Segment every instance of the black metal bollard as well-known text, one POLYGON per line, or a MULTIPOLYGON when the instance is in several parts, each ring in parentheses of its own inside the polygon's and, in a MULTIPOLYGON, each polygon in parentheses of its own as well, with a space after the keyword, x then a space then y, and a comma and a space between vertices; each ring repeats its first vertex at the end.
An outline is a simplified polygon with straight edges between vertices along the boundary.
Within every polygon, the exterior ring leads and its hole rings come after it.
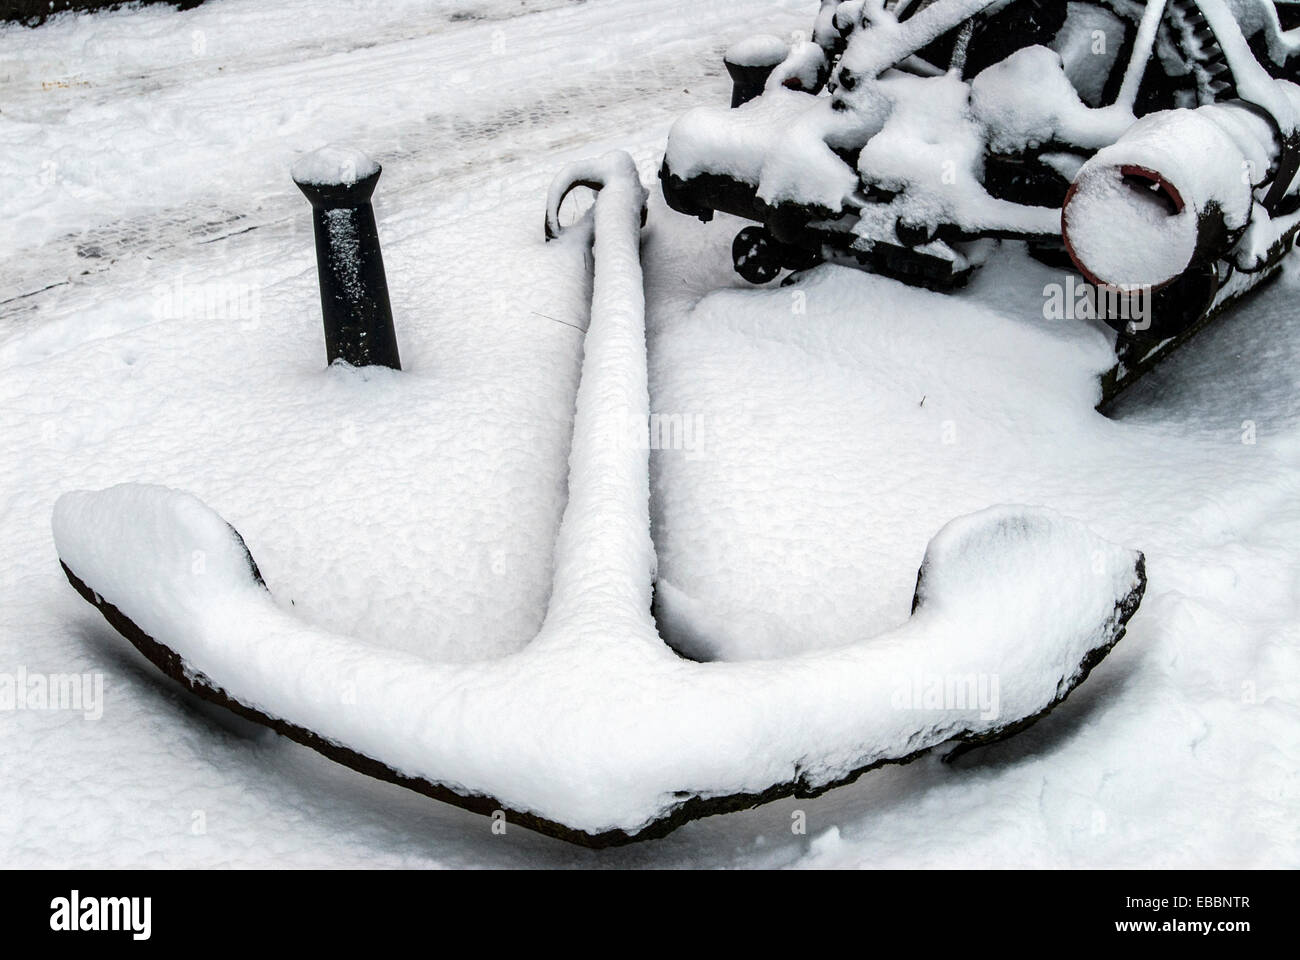
POLYGON ((789 52, 789 45, 779 38, 770 36, 758 36, 732 45, 724 55, 724 63, 733 83, 731 107, 736 108, 756 98, 763 92, 766 83, 775 68, 784 61, 789 52))
POLYGON ((328 363, 342 360, 354 366, 383 365, 399 371, 401 366, 380 246, 371 198, 383 168, 358 151, 328 146, 299 160, 292 169, 293 180, 311 203, 313 219, 324 330, 328 363))

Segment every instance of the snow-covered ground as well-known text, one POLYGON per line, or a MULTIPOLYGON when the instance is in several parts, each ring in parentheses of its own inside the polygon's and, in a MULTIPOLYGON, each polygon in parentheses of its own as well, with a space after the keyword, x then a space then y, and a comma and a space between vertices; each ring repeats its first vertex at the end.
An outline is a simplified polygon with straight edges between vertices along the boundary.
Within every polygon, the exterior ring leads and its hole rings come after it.
POLYGON ((103 718, 29 709, 0 716, 0 846, 5 864, 500 866, 1293 865, 1300 861, 1300 394, 1295 272, 1234 313, 1128 397, 1113 421, 1092 413, 1093 375, 1106 361, 1102 333, 1086 323, 1043 320, 1043 285, 1063 279, 1008 248, 956 299, 837 269, 819 269, 795 288, 739 289, 727 255, 735 221, 702 226, 668 211, 653 188, 645 257, 651 408, 681 427, 679 443, 651 454, 652 524, 666 600, 734 642, 805 649, 869 637, 904 621, 925 543, 949 519, 999 502, 1046 504, 1147 555, 1150 589, 1128 636, 1067 704, 1026 734, 945 767, 933 756, 825 795, 693 823, 664 840, 597 855, 516 828, 501 838, 486 821, 339 768, 308 751, 199 707, 146 664, 67 586, 54 556, 49 517, 60 492, 133 480, 191 489, 240 528, 278 600, 311 623, 385 647, 474 661, 520 649, 545 614, 590 288, 581 247, 540 242, 545 187, 564 161, 625 146, 651 187, 670 122, 686 108, 728 98, 719 51, 750 32, 808 30, 817 4, 756 0, 710 5, 658 0, 343 3, 217 0, 185 14, 156 8, 0 30, 0 172, 4 182, 0 277, 0 673, 103 673, 103 718), (376 201, 405 372, 324 371, 308 215, 287 168, 304 151, 336 139, 360 144, 386 166, 376 201), (806 812, 808 835, 791 835, 793 811, 806 812))

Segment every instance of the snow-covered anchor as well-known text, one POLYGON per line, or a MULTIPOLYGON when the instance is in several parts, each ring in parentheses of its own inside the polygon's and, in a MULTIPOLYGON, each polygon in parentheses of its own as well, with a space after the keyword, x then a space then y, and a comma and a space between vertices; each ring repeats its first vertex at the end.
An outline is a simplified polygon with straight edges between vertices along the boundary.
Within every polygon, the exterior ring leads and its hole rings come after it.
POLYGON ((383 168, 359 150, 331 145, 300 158, 292 167, 293 180, 311 202, 327 358, 329 363, 341 360, 353 366, 381 365, 400 370, 401 366, 383 262, 371 198, 383 168))
MULTIPOLYGON (((546 229, 559 236, 559 201, 576 181, 599 186, 586 236, 574 231, 570 243, 592 239, 595 272, 569 459, 568 496, 555 547, 550 599, 540 631, 520 652, 493 660, 461 664, 379 647, 308 624, 273 599, 240 535, 216 513, 187 492, 134 484, 65 494, 55 505, 53 525, 58 557, 72 586, 163 672, 197 694, 367 775, 573 842, 599 847, 663 835, 692 819, 741 809, 786 796, 811 797, 887 763, 906 762, 943 743, 982 744, 1020 731, 1061 703, 1123 635, 1146 586, 1142 555, 1099 538, 1077 522, 1034 507, 997 507, 952 521, 928 544, 907 623, 882 635, 787 659, 700 663, 670 649, 651 610, 657 563, 650 528, 649 447, 627 442, 628 425, 649 418, 649 399, 640 228, 647 196, 630 156, 614 153, 564 170, 551 192, 546 229), (193 571, 195 550, 206 558, 201 577, 193 571)), ((666 634, 689 599, 666 589, 660 603, 666 634)), ((690 656, 707 655, 708 639, 696 636, 690 656)))

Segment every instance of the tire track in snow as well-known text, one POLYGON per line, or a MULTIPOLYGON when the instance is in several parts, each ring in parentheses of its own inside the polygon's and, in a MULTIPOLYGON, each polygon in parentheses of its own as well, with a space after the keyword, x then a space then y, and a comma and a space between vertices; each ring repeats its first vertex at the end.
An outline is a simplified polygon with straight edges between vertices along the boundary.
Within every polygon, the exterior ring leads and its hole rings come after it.
MULTIPOLYGON (((479 88, 443 71, 451 79, 456 109, 385 124, 382 120, 356 134, 387 167, 383 189, 388 207, 424 189, 464 198, 457 203, 470 218, 491 209, 491 198, 500 194, 492 178, 516 175, 539 154, 554 154, 586 144, 595 136, 644 138, 693 104, 723 95, 728 85, 721 63, 720 27, 736 20, 736 10, 716 11, 654 32, 658 43, 648 47, 639 33, 616 45, 594 44, 585 59, 564 56, 575 33, 599 36, 610 6, 569 3, 542 11, 530 10, 518 17, 468 21, 469 27, 451 32, 451 47, 438 50, 440 62, 458 64, 484 48, 484 29, 527 15, 546 30, 529 33, 540 45, 510 62, 525 74, 511 79, 513 102, 503 102, 498 89, 479 88), (473 111, 481 106, 490 112, 480 118, 473 111)), ((163 259, 178 263, 203 254, 200 248, 271 227, 274 234, 301 229, 300 201, 285 172, 284 187, 252 208, 213 198, 108 222, 8 256, 0 270, 0 330, 20 334, 41 318, 85 298, 79 294, 113 285, 124 261, 163 259)), ((423 74, 430 62, 426 36, 416 42, 389 44, 378 71, 370 55, 341 62, 335 53, 304 64, 273 63, 274 79, 290 91, 326 78, 337 87, 345 84, 351 96, 373 95, 378 104, 397 73, 423 74)), ((804 18, 768 3, 768 17, 744 23, 742 32, 789 27, 804 18)), ((667 14, 677 6, 670 0, 643 3, 638 19, 655 21, 654 11, 667 14)), ((265 82, 245 84, 251 101, 231 104, 231 109, 253 109, 265 82)), ((137 80, 123 80, 124 90, 137 80)))
MULTIPOLYGON (((409 18, 372 28, 362 40, 351 34, 337 38, 311 39, 270 50, 239 54, 225 58, 200 58, 147 66, 125 76, 114 70, 78 71, 67 108, 109 104, 122 98, 155 92, 201 79, 213 79, 228 69, 234 74, 332 57, 444 34, 487 23, 498 25, 562 8, 581 6, 598 0, 496 0, 447 12, 431 11, 431 21, 409 18), (417 30, 431 23, 423 33, 417 30)), ((16 80, 11 73, 0 79, 0 99, 11 112, 22 112, 24 107, 35 107, 45 114, 50 103, 46 88, 33 77, 20 73, 16 80)), ((33 43, 39 43, 40 35, 32 33, 33 43)))

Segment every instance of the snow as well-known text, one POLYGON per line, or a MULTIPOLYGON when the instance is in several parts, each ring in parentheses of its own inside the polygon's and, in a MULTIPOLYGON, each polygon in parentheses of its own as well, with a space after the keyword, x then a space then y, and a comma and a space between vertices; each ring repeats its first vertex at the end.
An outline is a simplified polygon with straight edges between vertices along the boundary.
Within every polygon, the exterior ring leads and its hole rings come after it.
POLYGON ((988 132, 990 149, 997 153, 1012 154, 1057 141, 1093 149, 1112 143, 1134 123, 1133 115, 1127 107, 1116 104, 1093 110, 1081 100, 1059 55, 1045 46, 1024 47, 980 72, 971 82, 971 111, 988 132))
POLYGON ((1211 29, 1233 74, 1238 96, 1243 100, 1264 107, 1277 122, 1284 136, 1295 132, 1300 125, 1300 104, 1294 84, 1275 82, 1267 70, 1256 60, 1240 25, 1234 15, 1234 4, 1226 0, 1198 0, 1197 7, 1211 29))
POLYGON ((1198 221, 1196 209, 1187 205, 1171 211, 1167 195, 1155 191, 1148 179, 1135 186, 1127 181, 1119 166, 1092 166, 1077 180, 1075 189, 1065 209, 1064 220, 1074 255, 1095 279, 1127 290, 1163 285, 1182 273, 1191 261, 1197 247, 1198 221))
POLYGON ((816 4, 745 2, 709 7, 659 0, 634 19, 616 4, 475 3, 480 20, 454 21, 422 4, 212 2, 185 14, 160 8, 62 20, 40 35, 0 29, 8 73, 0 137, 7 223, 0 300, 63 283, 1 306, 0 668, 106 673, 104 718, 29 710, 3 717, 0 846, 9 865, 730 866, 1293 866, 1300 861, 1297 739, 1300 499, 1300 356, 1294 272, 1225 318, 1135 389, 1112 421, 1090 412, 1107 333, 1089 322, 1043 320, 1043 288, 1064 278, 1006 247, 956 300, 829 268, 789 289, 748 289, 730 274, 731 218, 704 227, 652 199, 644 246, 652 412, 703 417, 699 445, 651 451, 651 519, 661 575, 706 616, 727 621, 733 610, 809 646, 887 632, 904 622, 925 544, 952 518, 1008 501, 1047 505, 1147 554, 1150 589, 1127 637, 1065 704, 1032 730, 947 766, 934 757, 872 773, 848 788, 691 824, 665 840, 595 855, 518 829, 494 837, 487 821, 339 768, 309 751, 200 708, 131 651, 60 576, 48 522, 60 492, 137 481, 191 490, 244 533, 278 604, 301 632, 354 637, 371 655, 473 665, 522 651, 546 615, 589 291, 581 232, 543 247, 538 214, 552 173, 568 160, 627 145, 650 184, 671 122, 690 107, 728 99, 720 51, 749 33, 807 31, 816 4), (375 200, 406 372, 323 370, 308 209, 287 175, 296 155, 330 139, 364 144, 386 168, 375 200), (243 318, 159 311, 157 289, 255 292, 243 318), (816 850, 788 832, 793 810, 805 812, 816 850), (185 58, 199 28, 207 54, 185 58))
POLYGON ((818 81, 824 79, 828 68, 825 54, 821 47, 810 41, 804 40, 793 44, 788 55, 776 68, 767 80, 766 89, 784 86, 799 90, 811 91, 818 87, 818 81))
POLYGON ((732 111, 725 104, 700 106, 684 114, 671 128, 666 158, 674 174, 687 180, 701 173, 723 174, 755 186, 760 198, 772 205, 787 201, 819 205, 838 212, 858 188, 858 174, 835 153, 828 144, 865 142, 870 133, 863 133, 861 118, 834 112, 829 100, 773 85, 763 95, 732 111))
POLYGON ((379 172, 379 165, 358 148, 337 144, 331 144, 306 154, 294 162, 290 171, 295 182, 318 185, 350 185, 379 172))
POLYGON ((865 212, 858 230, 866 241, 873 235, 893 238, 883 226, 901 220, 934 228, 944 224, 960 224, 974 230, 985 226, 1035 235, 1054 232, 1060 217, 1055 210, 1022 206, 987 195, 980 184, 985 152, 983 129, 969 108, 970 88, 953 74, 930 78, 902 76, 880 83, 880 93, 889 100, 889 116, 878 133, 864 145, 857 163, 862 182, 902 193, 892 203, 865 212))
POLYGON ((1233 104, 1213 104, 1197 108, 1156 112, 1140 119, 1117 142, 1099 151, 1082 166, 1074 182, 1075 188, 1063 214, 1066 231, 1077 258, 1099 280, 1121 286, 1159 285, 1172 280, 1187 266, 1196 250, 1202 218, 1221 214, 1230 235, 1245 228, 1254 205, 1253 189, 1265 179, 1275 160, 1274 133, 1268 121, 1250 108, 1233 104), (1145 183, 1134 185, 1124 180, 1123 170, 1140 169, 1148 180, 1162 179, 1176 193, 1179 209, 1170 211, 1168 200, 1157 196, 1145 183))
MULTIPOLYGON (((566 167, 557 177, 556 185, 582 180, 600 185, 592 219, 594 275, 589 325, 584 340, 583 370, 577 395, 565 512, 555 548, 555 572, 543 636, 533 642, 533 650, 546 648, 552 634, 557 644, 565 644, 569 634, 596 631, 607 634, 654 632, 648 614, 655 559, 649 532, 648 449, 628 443, 629 425, 649 421, 649 399, 645 355, 645 304, 639 253, 642 216, 648 197, 631 156, 620 151, 566 167), (592 596, 606 600, 593 608, 592 596), (592 622, 593 609, 601 619, 592 622)), ((563 194, 553 186, 551 197, 563 194)))
MULTIPOLYGON (((671 129, 666 157, 673 174, 686 180, 703 173, 724 175, 754 186, 758 197, 770 205, 793 203, 858 213, 859 247, 869 250, 878 237, 893 242, 895 222, 934 226, 956 223, 969 230, 992 229, 1022 235, 1054 234, 1060 227, 1056 210, 1028 208, 989 196, 979 186, 986 148, 998 153, 1017 153, 1059 140, 1095 147, 1111 142, 1134 122, 1126 107, 1092 110, 1079 99, 1057 53, 1044 47, 1027 47, 980 73, 969 86, 952 74, 920 77, 892 71, 878 80, 859 79, 851 91, 814 99, 781 86, 805 62, 804 80, 821 60, 820 48, 804 43, 816 56, 803 58, 798 47, 768 81, 765 95, 734 110, 711 104, 686 113, 671 129), (859 195, 862 184, 903 192, 893 203, 863 210, 859 195), (856 173, 834 150, 860 151, 856 173)), ((873 25, 870 34, 891 28, 873 25)))
POLYGON ((949 30, 978 13, 997 4, 1003 0, 952 0, 948 3, 932 3, 899 24, 891 14, 883 9, 871 9, 869 32, 874 36, 867 41, 868 30, 855 30, 841 59, 839 73, 848 71, 860 78, 875 78, 909 54, 920 49, 949 30))
POLYGON ((1067 5, 1067 19, 1053 42, 1053 47, 1060 55, 1067 78, 1085 103, 1093 107, 1100 107, 1105 85, 1123 46, 1124 22, 1115 13, 1105 7, 1071 0, 1067 5))
POLYGON ((727 62, 744 67, 775 66, 783 61, 790 52, 790 44, 781 37, 761 34, 744 38, 728 47, 725 56, 727 62))

